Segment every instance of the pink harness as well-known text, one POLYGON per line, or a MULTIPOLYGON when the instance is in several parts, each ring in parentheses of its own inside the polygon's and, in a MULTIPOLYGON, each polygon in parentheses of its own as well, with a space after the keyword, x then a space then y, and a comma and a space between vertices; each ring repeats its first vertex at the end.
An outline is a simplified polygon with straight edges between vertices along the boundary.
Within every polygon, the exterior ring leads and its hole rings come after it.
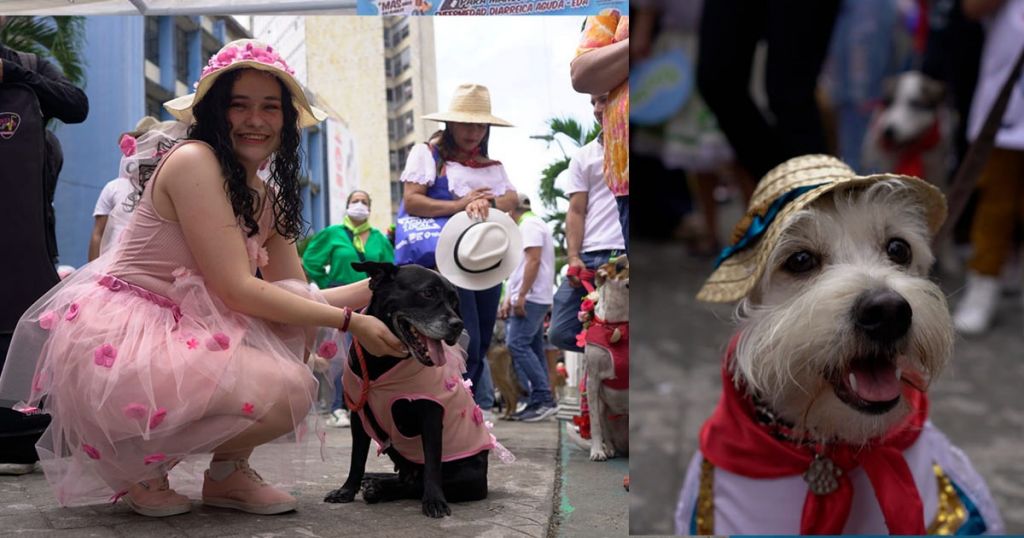
MULTIPOLYGON (((404 360, 375 380, 369 381, 356 375, 347 359, 344 364, 343 381, 344 393, 351 409, 359 414, 367 432, 378 444, 378 456, 391 445, 405 458, 415 463, 424 464, 422 436, 406 437, 396 427, 391 411, 393 402, 402 399, 413 401, 423 399, 436 402, 444 408, 442 461, 458 460, 495 447, 496 441, 485 425, 481 409, 474 403, 470 389, 463 382, 459 368, 461 357, 452 357, 458 353, 445 345, 445 352, 449 354, 447 364, 442 367, 428 367, 414 359, 404 360), (381 439, 365 416, 367 405, 387 438, 381 439)), ((355 347, 360 357, 361 369, 366 372, 361 349, 357 343, 355 347)))

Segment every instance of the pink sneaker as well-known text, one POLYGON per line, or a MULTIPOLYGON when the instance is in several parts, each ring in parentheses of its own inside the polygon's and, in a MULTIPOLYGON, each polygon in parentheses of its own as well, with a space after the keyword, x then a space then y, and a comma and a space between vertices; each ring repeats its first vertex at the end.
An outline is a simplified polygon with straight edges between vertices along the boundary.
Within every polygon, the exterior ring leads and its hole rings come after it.
POLYGON ((247 460, 237 460, 233 462, 217 462, 221 463, 233 463, 236 469, 223 480, 216 480, 211 477, 210 470, 206 471, 202 492, 203 503, 212 506, 235 509, 255 514, 270 515, 292 511, 297 508, 297 500, 289 494, 274 488, 265 482, 258 473, 249 467, 247 460))
POLYGON ((191 508, 191 502, 188 498, 173 491, 169 486, 167 475, 164 475, 160 478, 136 483, 129 488, 128 492, 123 498, 131 509, 139 514, 150 517, 165 517, 189 512, 191 508))

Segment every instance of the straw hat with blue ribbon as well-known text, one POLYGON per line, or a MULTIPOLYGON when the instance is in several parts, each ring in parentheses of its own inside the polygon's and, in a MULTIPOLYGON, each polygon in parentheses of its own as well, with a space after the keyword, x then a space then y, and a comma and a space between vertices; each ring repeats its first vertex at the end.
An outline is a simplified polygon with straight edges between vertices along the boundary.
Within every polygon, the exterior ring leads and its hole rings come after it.
POLYGON ((944 195, 934 186, 916 177, 892 174, 881 174, 858 176, 851 168, 835 157, 824 155, 808 155, 791 159, 770 170, 759 183, 752 196, 749 208, 734 230, 730 246, 724 249, 716 261, 716 268, 697 295, 698 300, 710 302, 733 302, 747 295, 764 272, 768 258, 793 216, 822 196, 839 188, 861 187, 884 180, 898 180, 906 182, 925 208, 928 227, 934 236, 946 218, 946 203, 944 195))

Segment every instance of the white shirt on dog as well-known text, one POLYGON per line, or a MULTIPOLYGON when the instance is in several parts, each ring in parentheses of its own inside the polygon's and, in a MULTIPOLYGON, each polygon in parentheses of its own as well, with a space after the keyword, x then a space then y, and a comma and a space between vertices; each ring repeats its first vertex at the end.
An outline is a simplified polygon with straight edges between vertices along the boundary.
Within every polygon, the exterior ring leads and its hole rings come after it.
MULTIPOLYGON (((714 525, 713 533, 717 535, 756 534, 799 534, 802 511, 808 488, 801 475, 772 479, 752 479, 715 467, 713 483, 714 525)), ((926 528, 934 521, 938 508, 938 486, 933 466, 936 462, 952 482, 962 489, 978 508, 987 527, 986 534, 1002 534, 1004 526, 995 504, 983 480, 963 453, 951 444, 945 436, 928 421, 917 441, 903 453, 912 473, 922 501, 926 528)), ((842 534, 889 534, 872 486, 864 470, 858 467, 850 473, 854 491, 852 507, 842 534)), ((703 456, 699 450, 690 463, 677 507, 676 518, 676 534, 689 535, 699 491, 700 469, 703 456)))

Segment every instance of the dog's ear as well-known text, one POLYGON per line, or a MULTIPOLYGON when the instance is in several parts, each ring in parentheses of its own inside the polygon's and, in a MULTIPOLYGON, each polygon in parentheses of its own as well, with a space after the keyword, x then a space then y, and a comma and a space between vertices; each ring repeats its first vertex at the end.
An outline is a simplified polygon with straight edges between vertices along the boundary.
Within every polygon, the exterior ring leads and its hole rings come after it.
POLYGON ((605 264, 599 267, 595 273, 595 277, 594 282, 595 287, 599 287, 603 285, 606 280, 610 277, 609 271, 609 267, 614 271, 614 266, 609 266, 610 264, 605 264))
POLYGON ((382 284, 393 279, 398 270, 398 266, 391 263, 371 262, 353 262, 351 265, 354 270, 366 273, 370 278, 370 289, 375 290, 382 284))
POLYGON ((629 265, 628 260, 626 255, 622 255, 614 260, 616 273, 622 273, 628 271, 629 265))

